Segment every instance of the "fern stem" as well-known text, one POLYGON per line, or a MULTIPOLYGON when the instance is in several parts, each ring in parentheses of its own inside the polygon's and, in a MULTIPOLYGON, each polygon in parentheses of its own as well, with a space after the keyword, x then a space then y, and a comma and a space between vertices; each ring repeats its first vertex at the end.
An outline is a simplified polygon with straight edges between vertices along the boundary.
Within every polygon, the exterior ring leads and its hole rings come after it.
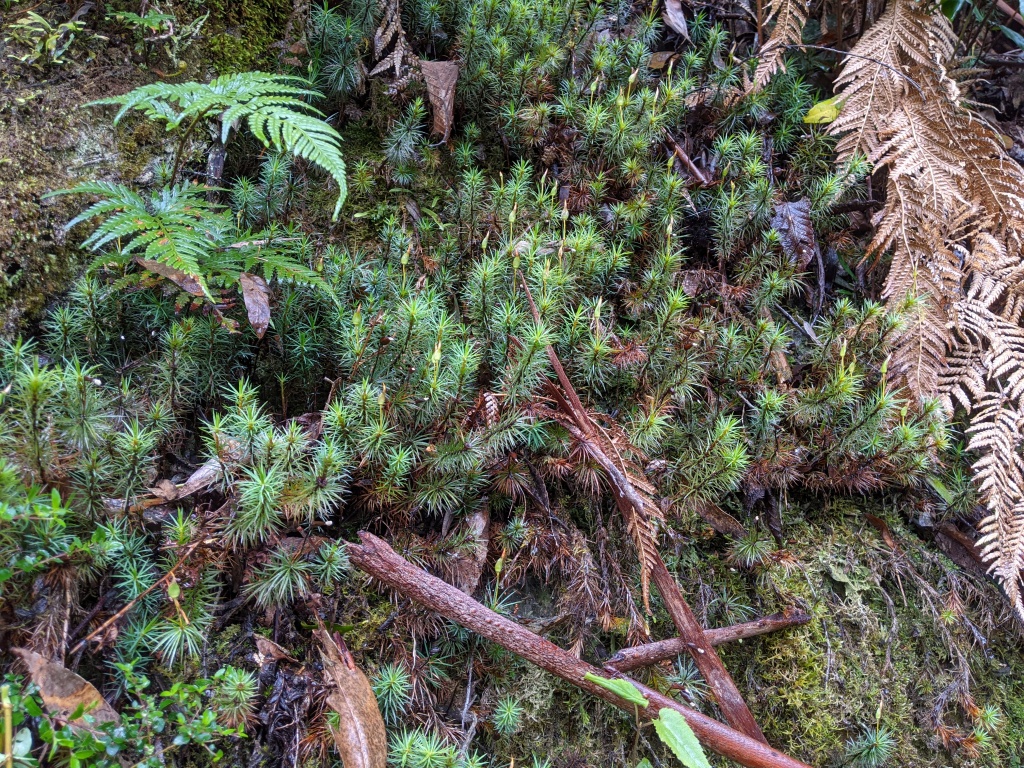
POLYGON ((183 162, 184 149, 187 141, 200 121, 205 119, 205 112, 196 117, 179 139, 175 154, 175 162, 170 181, 169 186, 174 187, 177 181, 183 162))

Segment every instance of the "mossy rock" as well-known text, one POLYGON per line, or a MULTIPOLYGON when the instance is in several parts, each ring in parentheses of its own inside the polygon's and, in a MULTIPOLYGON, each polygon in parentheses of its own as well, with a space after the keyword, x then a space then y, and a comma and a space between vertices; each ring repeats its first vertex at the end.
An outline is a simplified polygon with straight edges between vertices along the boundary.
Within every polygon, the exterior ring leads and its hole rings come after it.
POLYGON ((202 39, 199 44, 213 68, 220 74, 259 69, 272 71, 277 68, 277 52, 272 45, 281 41, 294 10, 292 0, 244 0, 240 3, 223 0, 202 3, 192 2, 185 4, 191 12, 196 14, 209 12, 202 39))
POLYGON ((143 171, 161 137, 135 128, 113 131, 107 111, 83 107, 89 101, 131 89, 146 79, 145 74, 112 50, 86 66, 60 73, 51 82, 37 83, 15 71, 0 110, 0 208, 0 332, 9 336, 67 287, 86 261, 77 248, 77 239, 64 231, 64 226, 81 208, 83 200, 72 197, 46 197, 48 193, 91 179, 132 181, 143 171))

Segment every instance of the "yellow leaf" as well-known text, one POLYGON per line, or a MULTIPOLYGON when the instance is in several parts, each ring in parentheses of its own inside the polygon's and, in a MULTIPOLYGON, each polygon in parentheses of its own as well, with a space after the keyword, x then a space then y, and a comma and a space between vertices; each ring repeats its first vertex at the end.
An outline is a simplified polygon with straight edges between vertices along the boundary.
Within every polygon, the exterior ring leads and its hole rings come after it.
POLYGON ((842 103, 837 96, 817 103, 810 108, 803 119, 803 123, 814 124, 823 124, 833 122, 838 116, 842 107, 842 103))

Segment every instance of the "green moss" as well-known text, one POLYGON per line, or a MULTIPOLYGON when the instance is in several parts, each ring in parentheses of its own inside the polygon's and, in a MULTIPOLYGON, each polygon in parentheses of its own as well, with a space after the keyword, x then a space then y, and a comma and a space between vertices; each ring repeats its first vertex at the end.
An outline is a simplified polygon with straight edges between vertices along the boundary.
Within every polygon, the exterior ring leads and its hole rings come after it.
POLYGON ((205 40, 201 42, 214 69, 220 74, 257 69, 276 69, 276 53, 271 46, 281 39, 292 11, 292 0, 246 0, 236 3, 223 0, 214 0, 214 2, 201 4, 202 10, 210 13, 206 29, 205 40))

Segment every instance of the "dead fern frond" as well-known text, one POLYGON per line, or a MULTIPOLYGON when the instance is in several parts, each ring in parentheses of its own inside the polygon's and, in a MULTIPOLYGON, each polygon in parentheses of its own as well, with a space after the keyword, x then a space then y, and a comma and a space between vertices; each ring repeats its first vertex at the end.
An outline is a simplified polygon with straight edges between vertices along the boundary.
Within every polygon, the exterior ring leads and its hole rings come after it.
POLYGON ((907 320, 899 335, 889 374, 919 397, 941 397, 950 413, 959 405, 969 414, 969 448, 979 457, 973 467, 980 494, 990 512, 980 525, 982 553, 1019 614, 1024 619, 1021 578, 1024 573, 1024 474, 1020 434, 1024 419, 1024 330, 1021 326, 1024 271, 1016 258, 1024 232, 1024 169, 1006 154, 998 133, 968 109, 957 81, 948 74, 957 40, 948 20, 915 0, 894 0, 855 46, 835 82, 844 107, 829 131, 836 136, 840 162, 861 153, 888 172, 886 203, 875 219, 876 231, 868 253, 893 252, 883 296, 903 304, 907 320))
POLYGON ((836 91, 841 94, 843 106, 838 118, 830 125, 830 132, 840 137, 837 147, 838 157, 847 159, 856 154, 871 156, 878 146, 878 127, 885 125, 885 117, 892 113, 909 92, 919 87, 904 71, 905 65, 915 63, 927 68, 932 64, 931 47, 932 16, 910 1, 897 1, 889 4, 886 10, 853 47, 835 82, 836 91))
POLYGON ((798 45, 802 42, 802 31, 807 22, 808 0, 772 0, 769 9, 769 22, 774 21, 772 32, 760 51, 758 64, 753 81, 754 87, 758 89, 763 88, 777 71, 785 71, 785 55, 789 46, 798 45))

